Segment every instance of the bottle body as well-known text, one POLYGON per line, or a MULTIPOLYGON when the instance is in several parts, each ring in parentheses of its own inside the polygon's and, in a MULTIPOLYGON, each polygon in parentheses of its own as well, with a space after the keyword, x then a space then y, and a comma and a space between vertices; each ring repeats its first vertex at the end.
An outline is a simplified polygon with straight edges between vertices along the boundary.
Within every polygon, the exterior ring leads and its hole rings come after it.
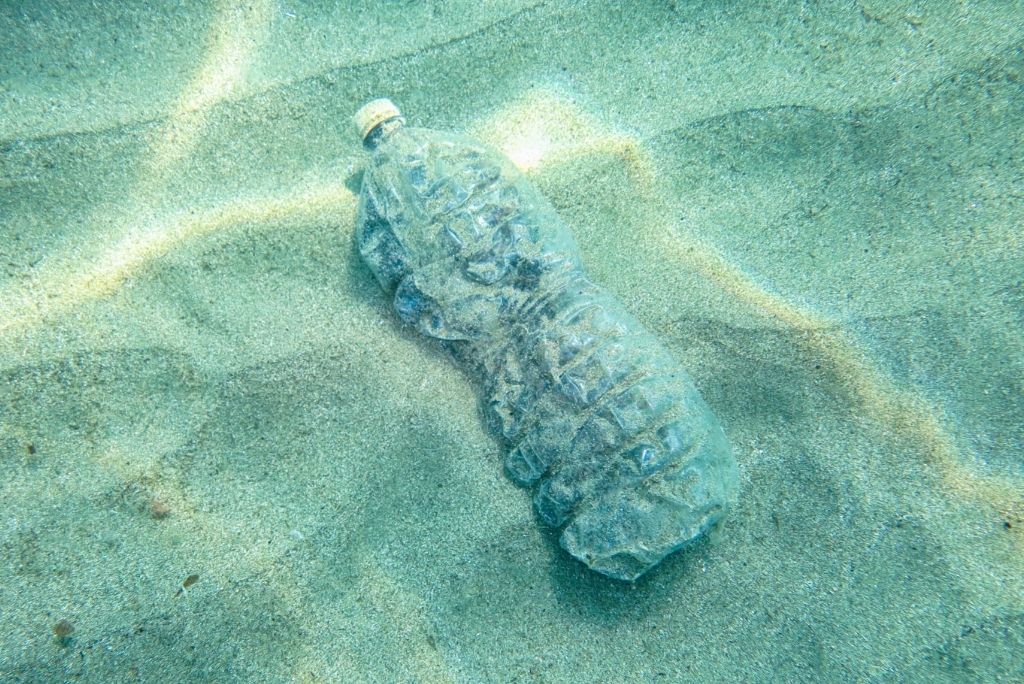
POLYGON ((385 290, 392 293, 397 314, 424 334, 441 340, 479 381, 489 427, 506 445, 505 471, 517 484, 534 487, 535 510, 545 523, 562 528, 561 544, 569 553, 600 573, 631 581, 720 521, 736 495, 738 476, 725 434, 686 373, 656 338, 646 331, 613 296, 586 278, 572 234, 549 204, 503 155, 470 138, 400 125, 378 141, 364 175, 357 230, 358 250, 385 290))

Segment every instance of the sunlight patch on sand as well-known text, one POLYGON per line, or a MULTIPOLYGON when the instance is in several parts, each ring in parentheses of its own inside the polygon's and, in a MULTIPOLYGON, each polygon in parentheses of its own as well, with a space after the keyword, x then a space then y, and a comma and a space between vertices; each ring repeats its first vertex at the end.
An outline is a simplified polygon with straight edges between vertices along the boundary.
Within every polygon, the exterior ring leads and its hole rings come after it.
POLYGON ((157 133, 149 157, 144 161, 141 183, 146 188, 162 185, 169 170, 190 153, 206 124, 210 108, 237 93, 243 84, 254 57, 267 36, 275 5, 268 0, 254 0, 250 2, 230 2, 223 5, 208 34, 208 44, 202 64, 192 80, 187 84, 167 121, 157 133))

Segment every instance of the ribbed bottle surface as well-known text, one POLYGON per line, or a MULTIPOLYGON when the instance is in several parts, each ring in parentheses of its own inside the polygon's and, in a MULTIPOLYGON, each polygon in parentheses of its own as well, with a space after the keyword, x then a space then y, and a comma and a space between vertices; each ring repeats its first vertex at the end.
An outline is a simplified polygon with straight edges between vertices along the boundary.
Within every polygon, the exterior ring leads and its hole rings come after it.
POLYGON ((600 573, 631 581, 720 521, 739 489, 736 465, 721 427, 678 362, 609 293, 586 278, 571 232, 541 195, 502 154, 470 138, 396 124, 377 140, 363 178, 357 226, 358 249, 384 289, 393 295, 398 315, 426 335, 443 340, 458 361, 470 367, 479 381, 489 425, 506 446, 505 471, 517 484, 534 487, 535 510, 547 524, 562 528, 561 544, 569 553, 600 573))

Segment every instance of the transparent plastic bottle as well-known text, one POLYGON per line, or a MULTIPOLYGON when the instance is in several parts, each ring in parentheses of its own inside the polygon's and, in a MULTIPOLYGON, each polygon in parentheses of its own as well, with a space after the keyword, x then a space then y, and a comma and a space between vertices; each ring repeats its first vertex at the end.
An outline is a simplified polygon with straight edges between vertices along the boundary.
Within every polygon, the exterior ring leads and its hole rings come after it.
POLYGON ((666 348, 628 313, 613 296, 586 278, 572 234, 550 205, 501 153, 468 137, 407 126, 397 108, 388 100, 373 100, 353 117, 371 157, 362 180, 357 229, 358 250, 386 292, 393 294, 398 316, 427 336, 439 339, 478 380, 489 427, 506 446, 505 471, 519 485, 534 487, 535 510, 545 523, 561 528, 561 546, 592 569, 617 579, 632 580, 721 521, 739 489, 736 465, 722 429, 690 379, 666 348))

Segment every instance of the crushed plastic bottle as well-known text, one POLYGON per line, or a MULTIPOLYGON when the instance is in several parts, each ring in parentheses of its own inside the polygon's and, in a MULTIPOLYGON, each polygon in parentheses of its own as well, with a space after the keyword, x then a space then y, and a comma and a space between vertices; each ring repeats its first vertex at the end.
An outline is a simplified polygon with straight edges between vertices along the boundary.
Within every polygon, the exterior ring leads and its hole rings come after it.
POLYGON ((541 520, 560 529, 562 547, 593 570, 618 579, 633 580, 720 522, 739 489, 736 465, 722 429, 684 370, 656 338, 646 331, 613 296, 586 278, 572 233, 549 204, 503 154, 464 136, 406 126, 398 109, 389 100, 374 100, 358 111, 353 120, 372 155, 362 180, 357 229, 358 250, 386 292, 391 293, 400 318, 443 344, 481 383, 488 424, 506 444, 505 471, 518 485, 535 487, 534 505, 541 520))

